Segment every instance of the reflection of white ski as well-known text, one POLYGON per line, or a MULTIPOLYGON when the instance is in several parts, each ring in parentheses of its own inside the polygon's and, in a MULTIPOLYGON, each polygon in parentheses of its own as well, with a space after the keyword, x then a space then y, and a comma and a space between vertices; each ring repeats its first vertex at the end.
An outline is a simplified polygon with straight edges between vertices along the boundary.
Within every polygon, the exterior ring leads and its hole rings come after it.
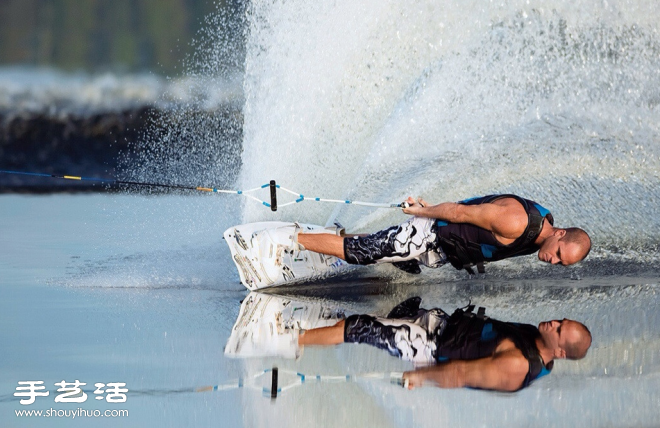
POLYGON ((288 298, 256 292, 251 292, 242 302, 238 317, 224 351, 227 356, 242 358, 251 357, 280 356, 286 358, 297 358, 300 354, 300 350, 297 344, 298 334, 301 329, 309 329, 333 325, 345 317, 343 310, 325 307, 318 304, 292 300, 288 298))
MULTIPOLYGON (((289 249, 297 226, 293 223, 277 222, 260 222, 231 227, 225 231, 223 235, 229 247, 243 285, 252 290, 318 279, 350 270, 353 266, 338 258, 309 251, 293 251, 289 249)), ((335 233, 320 226, 303 224, 297 224, 306 233, 335 233)))

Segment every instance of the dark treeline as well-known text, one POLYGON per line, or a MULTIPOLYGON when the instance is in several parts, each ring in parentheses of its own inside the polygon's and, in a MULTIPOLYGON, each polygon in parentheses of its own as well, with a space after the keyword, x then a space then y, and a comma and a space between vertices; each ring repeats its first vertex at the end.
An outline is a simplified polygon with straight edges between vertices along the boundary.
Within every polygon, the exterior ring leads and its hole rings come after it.
MULTIPOLYGON (((54 117, 42 114, 15 117, 9 120, 0 116, 0 170, 4 170, 106 178, 117 177, 121 164, 140 159, 140 146, 130 144, 142 138, 146 129, 162 129, 165 123, 169 129, 183 129, 191 123, 210 123, 214 125, 204 150, 186 152, 185 160, 210 165, 231 165, 240 163, 240 151, 234 148, 240 146, 242 139, 242 114, 239 110, 223 109, 209 112, 193 111, 183 116, 148 107, 119 112, 95 114, 83 117, 68 116, 54 117)), ((106 187, 90 181, 62 180, 0 173, 0 193, 10 192, 33 193, 68 191, 101 191, 106 187)), ((232 179, 235 169, 213 179, 189 185, 225 186, 232 179)), ((176 143, 185 147, 185 136, 176 143)))
POLYGON ((204 18, 219 8, 230 7, 225 1, 197 0, 1 0, 0 5, 0 65, 18 64, 54 67, 67 70, 81 69, 89 71, 107 70, 132 71, 151 71, 170 76, 180 74, 182 60, 191 50, 190 42, 204 25, 204 18))

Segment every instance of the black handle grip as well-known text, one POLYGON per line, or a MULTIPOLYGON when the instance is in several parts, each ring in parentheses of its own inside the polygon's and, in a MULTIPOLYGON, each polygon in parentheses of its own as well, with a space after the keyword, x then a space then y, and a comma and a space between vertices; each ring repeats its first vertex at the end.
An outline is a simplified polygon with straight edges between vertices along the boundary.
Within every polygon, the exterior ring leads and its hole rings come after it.
POLYGON ((275 399, 277 398, 278 382, 278 369, 277 367, 273 367, 272 372, 271 393, 271 399, 275 399))
POLYGON ((276 181, 271 179, 270 184, 270 194, 271 200, 270 207, 273 212, 277 211, 277 202, 276 185, 276 181))

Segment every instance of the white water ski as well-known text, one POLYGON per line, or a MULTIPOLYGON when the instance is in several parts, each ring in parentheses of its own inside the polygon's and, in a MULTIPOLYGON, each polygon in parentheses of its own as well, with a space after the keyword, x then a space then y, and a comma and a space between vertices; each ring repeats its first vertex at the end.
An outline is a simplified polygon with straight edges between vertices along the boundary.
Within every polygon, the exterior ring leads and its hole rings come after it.
MULTIPOLYGON (((294 223, 278 222, 259 222, 229 227, 223 235, 230 249, 232 258, 237 267, 241 282, 248 290, 254 290, 314 280, 346 272, 356 267, 339 258, 308 251, 293 251, 289 249, 296 227, 294 223)), ((297 224, 307 233, 335 233, 334 230, 327 230, 321 226, 305 224, 297 224)))

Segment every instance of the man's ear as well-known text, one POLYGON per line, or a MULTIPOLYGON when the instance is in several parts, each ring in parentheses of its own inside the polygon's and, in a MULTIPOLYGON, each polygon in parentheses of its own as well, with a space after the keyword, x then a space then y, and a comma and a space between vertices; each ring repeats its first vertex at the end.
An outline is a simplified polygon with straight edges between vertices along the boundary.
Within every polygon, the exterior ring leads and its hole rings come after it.
POLYGON ((560 239, 564 237, 566 233, 566 230, 564 229, 557 229, 556 231, 555 229, 554 235, 558 237, 560 239))
POLYGON ((566 358, 566 351, 559 347, 557 347, 554 352, 554 354, 555 358, 562 359, 566 358))

